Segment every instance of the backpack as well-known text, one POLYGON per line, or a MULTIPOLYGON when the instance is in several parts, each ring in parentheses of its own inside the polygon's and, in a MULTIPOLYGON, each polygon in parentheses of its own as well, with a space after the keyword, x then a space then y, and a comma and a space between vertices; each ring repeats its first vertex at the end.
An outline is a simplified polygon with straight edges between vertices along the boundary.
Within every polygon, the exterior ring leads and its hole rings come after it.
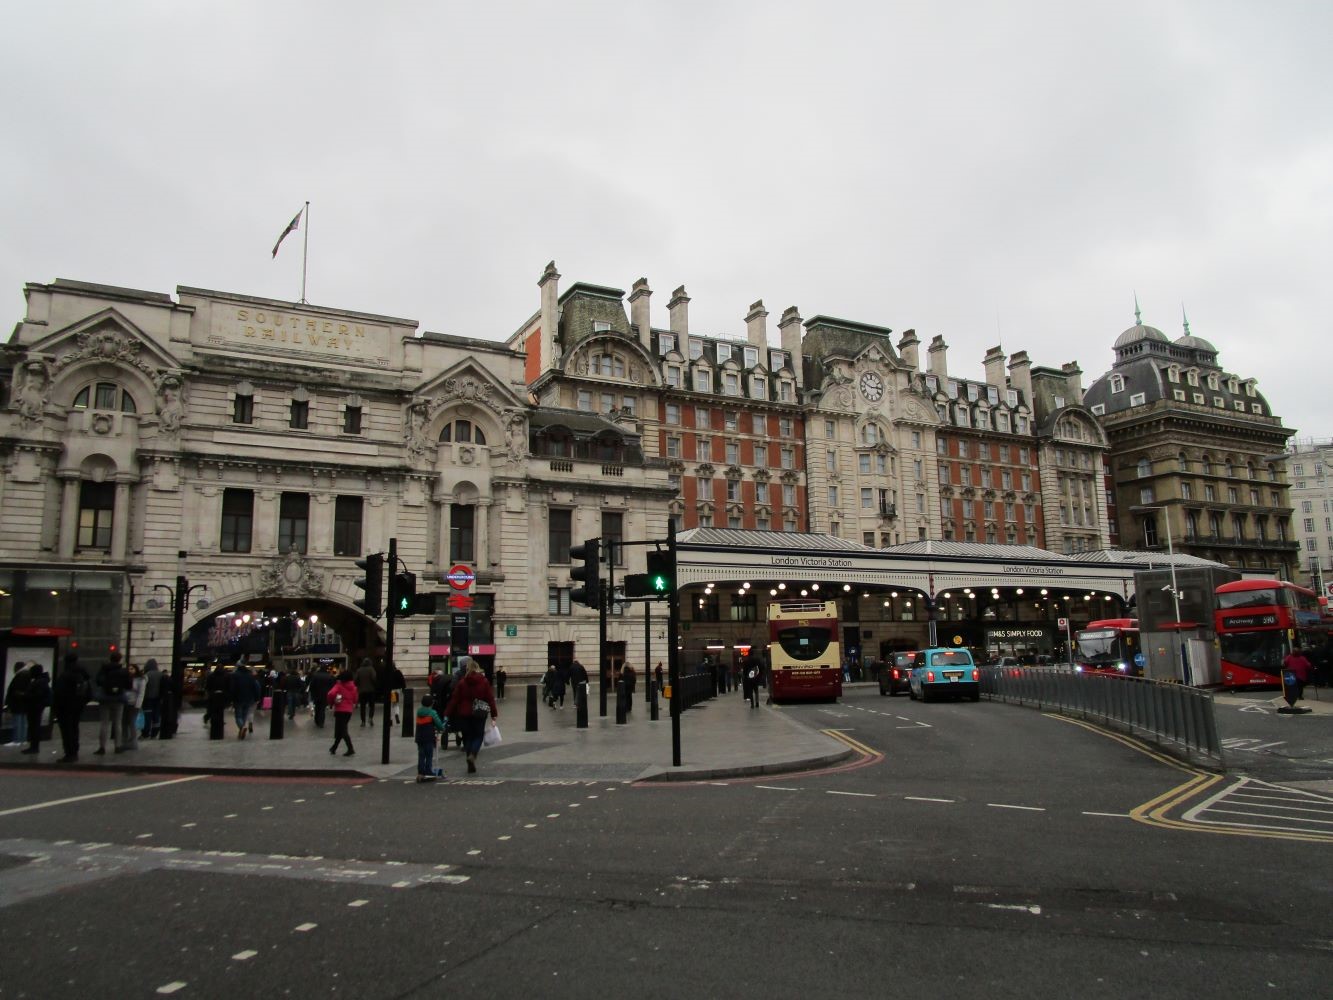
POLYGON ((123 676, 119 668, 107 668, 102 671, 101 686, 104 693, 108 698, 119 698, 124 691, 123 676))

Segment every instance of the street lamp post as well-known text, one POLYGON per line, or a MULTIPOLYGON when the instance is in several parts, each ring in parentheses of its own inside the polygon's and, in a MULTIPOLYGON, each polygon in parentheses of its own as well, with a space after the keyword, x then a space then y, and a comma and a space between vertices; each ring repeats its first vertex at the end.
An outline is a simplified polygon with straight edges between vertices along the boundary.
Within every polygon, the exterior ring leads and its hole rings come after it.
POLYGON ((185 573, 187 552, 178 550, 178 572, 174 588, 164 584, 155 585, 154 590, 165 590, 170 594, 173 613, 172 658, 170 676, 166 697, 162 701, 162 718, 159 739, 173 738, 177 730, 183 694, 184 664, 181 654, 183 631, 183 617, 192 591, 207 589, 205 584, 190 586, 185 573))

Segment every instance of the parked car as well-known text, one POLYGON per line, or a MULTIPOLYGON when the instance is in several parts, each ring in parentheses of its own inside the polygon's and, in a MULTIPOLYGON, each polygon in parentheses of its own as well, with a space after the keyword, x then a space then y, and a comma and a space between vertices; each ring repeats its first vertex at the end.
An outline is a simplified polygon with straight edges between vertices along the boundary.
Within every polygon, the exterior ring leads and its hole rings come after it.
POLYGON ((965 649, 932 648, 916 652, 910 677, 909 693, 912 698, 928 701, 938 695, 959 698, 966 696, 973 701, 980 700, 980 672, 969 651, 965 649))
POLYGON ((910 674, 915 656, 915 651, 895 652, 879 665, 878 676, 879 691, 881 696, 894 696, 903 691, 910 691, 910 674))

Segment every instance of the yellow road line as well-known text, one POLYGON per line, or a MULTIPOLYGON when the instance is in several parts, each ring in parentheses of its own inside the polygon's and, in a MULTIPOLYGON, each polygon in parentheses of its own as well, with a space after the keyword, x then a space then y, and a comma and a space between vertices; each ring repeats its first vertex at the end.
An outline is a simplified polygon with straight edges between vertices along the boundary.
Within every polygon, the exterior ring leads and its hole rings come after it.
POLYGON ((1146 746, 1138 740, 1108 731, 1090 723, 1050 713, 1044 713, 1049 717, 1073 724, 1120 743, 1159 762, 1190 775, 1187 781, 1130 810, 1129 816, 1137 822, 1166 829, 1236 836, 1318 843, 1333 843, 1333 835, 1279 831, 1262 831, 1241 827, 1198 823, 1170 818, 1169 811, 1181 808, 1190 800, 1196 798, 1223 780, 1225 776, 1204 771, 1185 765, 1146 746))
POLYGON ((827 729, 820 732, 844 743, 865 757, 882 758, 883 753, 872 748, 867 745, 856 740, 839 730, 827 729))

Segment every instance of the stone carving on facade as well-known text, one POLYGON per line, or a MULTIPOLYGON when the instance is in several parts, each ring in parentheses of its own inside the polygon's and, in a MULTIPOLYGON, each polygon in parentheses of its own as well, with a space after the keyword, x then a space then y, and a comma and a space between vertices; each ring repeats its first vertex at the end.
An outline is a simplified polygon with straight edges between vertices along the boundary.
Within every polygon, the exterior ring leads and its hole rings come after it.
POLYGON ((406 409, 404 416, 404 444, 413 461, 420 461, 430 447, 430 442, 426 434, 426 426, 430 417, 430 408, 424 400, 414 398, 406 409))
POLYGON ((520 410, 511 408, 504 412, 506 443, 510 461, 518 462, 526 458, 529 452, 527 423, 524 413, 520 410))
POLYGON ((95 330, 86 330, 76 335, 76 348, 60 357, 54 364, 55 374, 76 362, 91 359, 123 364, 135 368, 151 379, 154 373, 148 364, 139 357, 143 344, 115 328, 103 327, 95 330))
POLYGON ((46 362, 38 358, 31 358, 23 364, 18 386, 14 398, 14 404, 20 416, 21 424, 27 429, 42 420, 51 384, 51 379, 46 362))
POLYGON ((174 435, 179 433, 185 410, 186 387, 180 376, 173 372, 160 372, 156 380, 156 402, 159 421, 159 428, 163 434, 174 435))
POLYGON ((255 590, 256 595, 261 597, 282 596, 319 596, 323 594, 323 587, 315 570, 311 567, 303 554, 294 550, 278 556, 260 569, 260 578, 255 590))
POLYGON ((432 404, 432 415, 445 405, 458 401, 477 402, 485 404, 493 411, 498 409, 492 398, 494 387, 488 382, 469 374, 446 379, 440 395, 436 397, 432 404))

